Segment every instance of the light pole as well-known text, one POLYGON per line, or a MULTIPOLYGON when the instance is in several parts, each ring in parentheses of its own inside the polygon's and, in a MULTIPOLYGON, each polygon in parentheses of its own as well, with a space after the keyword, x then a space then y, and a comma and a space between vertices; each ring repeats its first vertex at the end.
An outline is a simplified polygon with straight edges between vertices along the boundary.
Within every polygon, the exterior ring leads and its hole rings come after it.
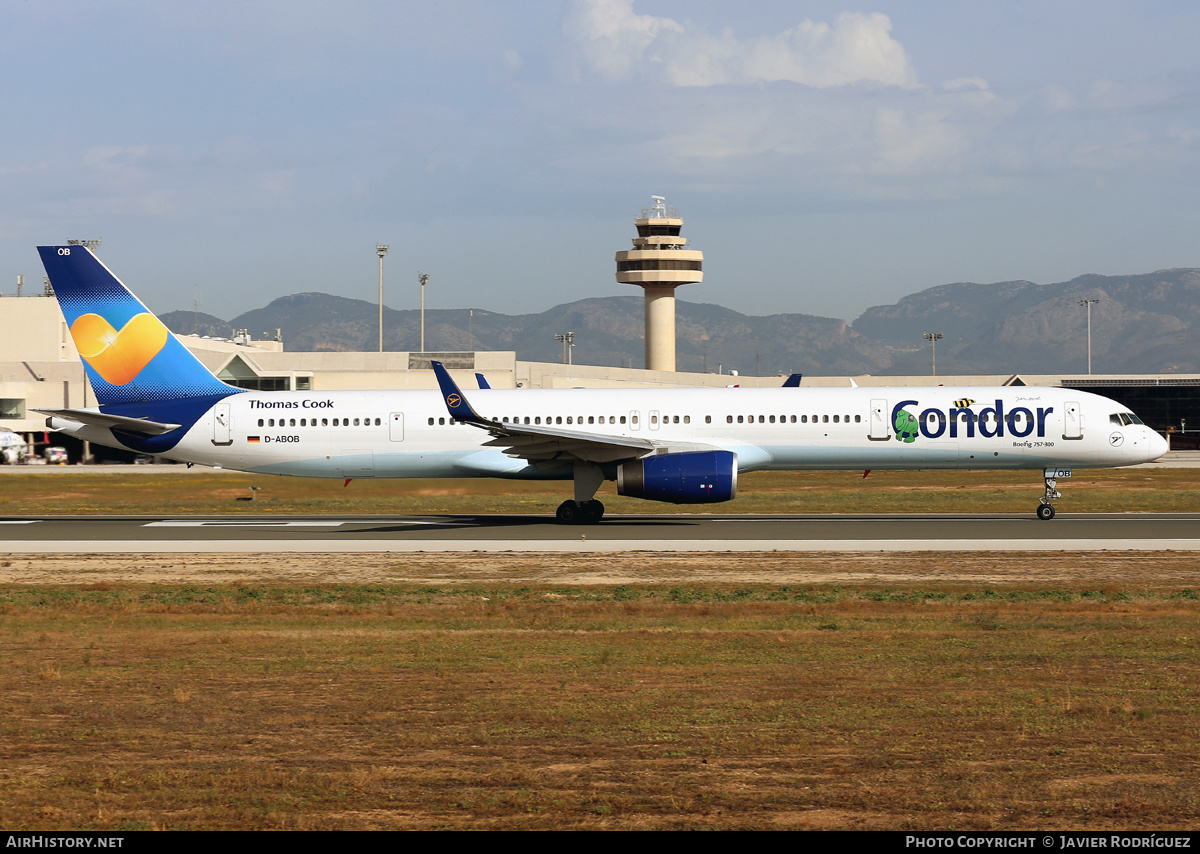
POLYGON ((942 333, 938 332, 926 332, 922 334, 926 340, 930 341, 932 350, 932 376, 936 376, 936 341, 944 337, 942 333))
POLYGON ((1087 343, 1088 365, 1088 375, 1092 375, 1092 353, 1091 330, 1091 311, 1092 305, 1098 303, 1099 299, 1094 298, 1090 299, 1079 299, 1079 305, 1087 307, 1087 343))
POLYGON ((379 260, 379 315, 378 319, 379 335, 379 352, 383 353, 383 260, 389 248, 389 245, 377 243, 376 249, 379 260))
POLYGON ((425 288, 430 275, 418 272, 418 276, 421 289, 420 312, 420 344, 421 352, 425 353, 425 288))
POLYGON ((563 343, 563 363, 568 365, 572 364, 574 341, 575 332, 568 332, 561 334, 556 334, 555 339, 563 343))

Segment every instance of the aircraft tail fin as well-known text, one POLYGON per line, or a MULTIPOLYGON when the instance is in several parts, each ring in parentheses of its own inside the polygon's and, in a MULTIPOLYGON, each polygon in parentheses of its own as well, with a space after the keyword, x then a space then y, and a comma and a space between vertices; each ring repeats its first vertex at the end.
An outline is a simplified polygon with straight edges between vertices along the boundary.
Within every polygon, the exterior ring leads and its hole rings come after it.
POLYGON ((86 246, 38 246, 45 268, 100 405, 160 402, 232 394, 241 391, 217 379, 166 327, 86 246))

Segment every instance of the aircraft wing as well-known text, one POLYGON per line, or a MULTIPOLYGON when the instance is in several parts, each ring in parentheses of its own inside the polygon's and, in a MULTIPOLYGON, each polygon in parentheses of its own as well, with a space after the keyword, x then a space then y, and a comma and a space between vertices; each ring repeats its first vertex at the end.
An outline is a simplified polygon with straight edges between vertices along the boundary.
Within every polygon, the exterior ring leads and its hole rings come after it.
POLYGON ((440 361, 433 361, 432 365, 450 415, 453 419, 488 430, 492 437, 484 445, 503 449, 505 454, 547 467, 576 462, 605 463, 636 459, 655 452, 659 445, 647 439, 565 430, 554 426, 522 425, 484 418, 476 413, 440 361))
POLYGON ((181 425, 156 422, 144 419, 106 414, 93 409, 59 409, 55 410, 40 409, 34 410, 55 417, 73 421, 86 425, 148 435, 159 435, 178 429, 181 425))

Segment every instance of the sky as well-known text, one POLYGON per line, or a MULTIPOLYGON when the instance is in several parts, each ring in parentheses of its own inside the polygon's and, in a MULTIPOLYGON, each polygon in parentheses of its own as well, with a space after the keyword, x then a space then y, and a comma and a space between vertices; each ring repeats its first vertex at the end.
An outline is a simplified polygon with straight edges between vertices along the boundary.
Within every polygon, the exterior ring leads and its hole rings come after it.
POLYGON ((924 288, 950 282, 1063 281, 1087 272, 1112 275, 1200 265, 1196 187, 1200 187, 1200 4, 1185 2, 841 2, 635 2, 631 0, 527 0, 521 3, 207 0, 203 3, 120 0, 0 0, 5 49, 0 54, 0 293, 13 294, 17 273, 41 290, 36 245, 102 237, 100 256, 154 311, 199 308, 226 320, 291 292, 319 291, 376 301, 378 290, 377 242, 386 243, 385 303, 401 310, 419 305, 418 270, 429 274, 427 306, 531 313, 585 297, 639 293, 615 282, 614 252, 631 247, 634 218, 660 193, 685 220, 683 233, 705 254, 705 282, 680 288, 679 297, 755 314, 794 312, 846 318, 924 288))

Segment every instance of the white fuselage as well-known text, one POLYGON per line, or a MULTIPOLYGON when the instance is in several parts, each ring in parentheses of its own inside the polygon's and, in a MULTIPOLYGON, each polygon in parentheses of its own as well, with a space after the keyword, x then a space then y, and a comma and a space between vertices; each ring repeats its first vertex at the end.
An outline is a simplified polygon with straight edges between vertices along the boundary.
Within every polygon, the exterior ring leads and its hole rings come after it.
MULTIPOLYGON (((1100 396, 1063 388, 993 387, 855 388, 543 390, 471 390, 466 397, 482 417, 583 433, 649 439, 663 452, 716 448, 736 452, 739 471, 862 469, 1038 469, 1055 466, 1089 468, 1131 465, 1158 458, 1166 449, 1165 441, 1147 426, 1119 419, 1128 408, 1100 396), (901 403, 920 423, 907 440, 897 437, 896 415, 901 403)), ((491 438, 484 429, 450 419, 440 391, 247 392, 230 396, 203 414, 166 458, 237 470, 308 477, 452 477, 571 478, 572 466, 536 466, 484 444, 491 438)), ((116 444, 106 429, 58 424, 56 428, 109 446, 116 444)))

